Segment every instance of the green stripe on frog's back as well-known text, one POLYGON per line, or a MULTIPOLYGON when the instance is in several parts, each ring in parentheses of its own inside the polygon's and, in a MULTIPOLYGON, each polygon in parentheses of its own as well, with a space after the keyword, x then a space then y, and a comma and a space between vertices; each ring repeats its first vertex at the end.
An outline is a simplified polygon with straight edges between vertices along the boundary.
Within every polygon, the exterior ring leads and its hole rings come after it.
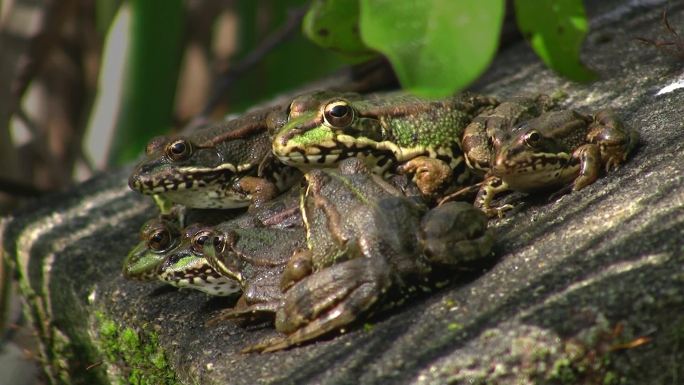
MULTIPOLYGON (((431 101, 400 93, 364 96, 347 94, 339 96, 331 93, 319 93, 308 96, 319 100, 316 106, 293 117, 275 136, 273 142, 274 153, 285 163, 303 168, 330 166, 345 158, 354 157, 364 158, 374 172, 385 173, 395 164, 407 161, 419 156, 427 156, 440 159, 455 167, 462 162, 460 137, 467 123, 484 107, 497 103, 493 99, 479 96, 461 95, 441 100, 431 101)), ((313 104, 309 99, 302 103, 313 104)), ((296 98, 292 105, 299 103, 296 98)))

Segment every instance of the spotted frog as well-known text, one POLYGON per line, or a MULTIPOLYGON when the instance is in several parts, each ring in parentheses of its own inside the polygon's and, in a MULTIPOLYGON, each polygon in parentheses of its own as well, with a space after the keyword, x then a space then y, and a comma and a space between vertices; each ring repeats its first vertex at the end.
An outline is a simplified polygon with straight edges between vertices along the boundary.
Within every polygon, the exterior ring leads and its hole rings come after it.
MULTIPOLYGON (((455 267, 481 259, 489 254, 493 238, 486 226, 486 217, 478 210, 463 202, 453 202, 430 211, 426 216, 426 207, 404 197, 397 189, 369 170, 361 159, 351 158, 342 161, 338 169, 313 169, 306 174, 302 195, 301 209, 306 229, 306 246, 293 254, 283 272, 280 282, 283 296, 275 308, 275 328, 284 335, 246 349, 246 351, 272 351, 286 348, 342 328, 364 316, 392 297, 393 293, 408 293, 413 285, 428 276, 435 265, 455 267)), ((205 254, 210 255, 225 242, 216 236, 213 242, 205 243, 205 254)))
POLYGON ((548 111, 535 118, 524 121, 489 143, 495 143, 490 154, 494 155, 483 164, 489 163, 489 169, 477 195, 476 205, 484 210, 489 216, 500 216, 513 206, 491 207, 491 202, 495 195, 508 190, 527 192, 556 189, 567 190, 579 190, 594 182, 603 171, 608 172, 623 162, 638 142, 638 133, 624 125, 611 110, 605 110, 589 116, 573 110, 562 111, 548 111))
POLYGON ((294 99, 290 105, 287 122, 275 134, 272 142, 274 154, 284 163, 304 170, 323 167, 333 167, 344 158, 361 157, 374 172, 386 176, 393 173, 412 174, 418 187, 425 196, 432 196, 444 188, 448 182, 465 183, 470 175, 465 165, 461 148, 461 139, 464 129, 471 120, 481 112, 498 104, 493 98, 471 94, 464 94, 440 100, 427 100, 399 92, 382 94, 362 95, 351 93, 334 93, 325 91, 301 96, 294 99))
POLYGON ((180 227, 177 217, 163 215, 145 222, 140 231, 140 241, 129 253, 124 263, 123 273, 126 278, 143 281, 153 281, 160 280, 177 287, 186 287, 196 289, 212 295, 229 295, 243 289, 234 276, 223 274, 211 266, 202 253, 202 246, 215 226, 220 225, 226 228, 238 228, 242 231, 252 231, 259 232, 258 228, 280 229, 301 228, 302 224, 299 208, 299 190, 295 188, 266 203, 257 209, 236 217, 234 211, 204 210, 190 210, 186 218, 191 224, 184 228, 180 227))
POLYGON ((257 206, 273 198, 297 181, 301 175, 294 169, 286 166, 275 160, 271 154, 271 141, 269 130, 275 130, 271 125, 283 124, 284 119, 277 117, 285 112, 285 106, 277 106, 269 108, 260 109, 225 122, 196 130, 184 136, 165 136, 152 139, 146 147, 146 158, 137 165, 129 179, 129 186, 134 190, 147 195, 155 195, 161 199, 193 208, 232 208, 252 205, 257 206))

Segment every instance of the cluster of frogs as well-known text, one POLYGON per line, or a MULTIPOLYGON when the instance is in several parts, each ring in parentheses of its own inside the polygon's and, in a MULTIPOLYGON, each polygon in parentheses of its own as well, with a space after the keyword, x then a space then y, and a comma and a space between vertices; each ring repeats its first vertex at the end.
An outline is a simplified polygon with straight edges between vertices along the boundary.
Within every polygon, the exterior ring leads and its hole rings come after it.
POLYGON ((406 297, 418 285, 429 283, 435 271, 457 271, 490 257, 494 236, 487 226, 488 217, 500 216, 514 206, 508 204, 494 205, 495 197, 505 191, 580 190, 623 162, 638 140, 636 132, 625 127, 610 110, 590 115, 557 108, 552 99, 544 95, 516 97, 508 101, 467 93, 440 100, 425 100, 399 92, 365 95, 321 90, 297 97, 289 103, 249 112, 241 116, 179 136, 157 137, 147 145, 145 159, 134 169, 128 184, 137 192, 155 197, 163 213, 142 226, 140 242, 125 260, 124 276, 140 280, 157 280, 219 296, 240 295, 233 308, 225 309, 210 322, 272 320, 280 336, 249 347, 244 351, 272 351, 296 345, 340 329, 406 297), (474 198, 474 205, 462 201, 474 198))

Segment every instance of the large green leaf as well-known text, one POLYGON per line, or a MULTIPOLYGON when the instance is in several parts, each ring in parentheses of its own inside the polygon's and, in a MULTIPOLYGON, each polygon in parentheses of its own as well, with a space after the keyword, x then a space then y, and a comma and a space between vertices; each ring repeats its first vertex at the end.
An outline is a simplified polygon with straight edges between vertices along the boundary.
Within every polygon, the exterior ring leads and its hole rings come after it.
POLYGON ((303 21, 302 26, 305 35, 318 45, 339 53, 346 57, 361 60, 367 59, 375 54, 363 42, 359 34, 359 0, 314 0, 303 21))
POLYGON ((419 95, 434 97, 444 96, 461 89, 474 80, 485 70, 496 52, 504 11, 504 0, 361 0, 361 37, 367 45, 385 54, 391 62, 404 88, 419 95))
POLYGON ((579 54, 583 40, 588 30, 588 26, 582 0, 549 0, 545 1, 533 0, 516 0, 514 4, 518 26, 520 30, 542 60, 551 68, 570 79, 578 81, 588 81, 595 78, 595 74, 584 66, 580 61, 579 54))

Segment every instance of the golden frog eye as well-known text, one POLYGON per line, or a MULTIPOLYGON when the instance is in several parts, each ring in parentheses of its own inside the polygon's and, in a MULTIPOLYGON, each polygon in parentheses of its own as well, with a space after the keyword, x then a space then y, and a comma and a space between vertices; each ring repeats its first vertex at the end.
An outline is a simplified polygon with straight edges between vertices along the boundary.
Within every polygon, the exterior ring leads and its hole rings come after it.
POLYGON ((171 234, 169 230, 165 228, 161 228, 152 232, 148 240, 148 247, 153 251, 158 252, 162 252, 168 249, 172 243, 172 239, 171 234))
POLYGON ((334 128, 343 128, 349 126, 352 122, 354 118, 354 111, 350 105, 344 99, 339 101, 334 101, 327 104, 324 109, 324 118, 327 125, 334 128))
POLYGON ((526 145, 533 147, 537 145, 540 141, 542 138, 541 134, 538 131, 534 130, 526 134, 523 139, 526 145))
POLYGON ((193 251, 199 254, 203 254, 203 246, 210 240, 212 236, 211 232, 207 230, 204 230, 199 232, 193 237, 192 244, 193 251))
POLYGON ((166 148, 166 155, 174 161, 186 160, 191 154, 192 152, 192 147, 188 141, 184 139, 178 139, 168 144, 166 148))

